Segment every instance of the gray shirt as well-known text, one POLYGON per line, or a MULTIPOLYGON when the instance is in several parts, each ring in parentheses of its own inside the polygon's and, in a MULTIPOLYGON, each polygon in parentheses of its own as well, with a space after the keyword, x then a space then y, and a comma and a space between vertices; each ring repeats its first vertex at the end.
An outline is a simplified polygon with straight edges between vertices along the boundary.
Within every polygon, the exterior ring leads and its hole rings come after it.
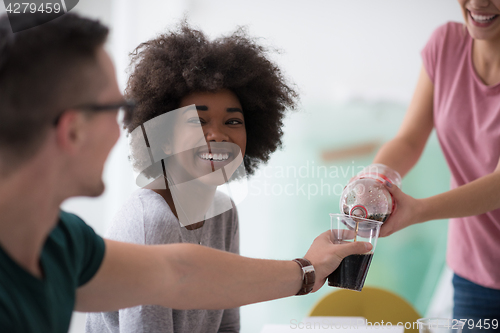
MULTIPOLYGON (((151 190, 145 189, 139 189, 133 193, 115 217, 106 235, 110 239, 132 243, 152 245, 156 244, 183 243, 198 243, 200 240, 202 245, 239 254, 239 230, 237 213, 235 208, 207 220, 201 229, 191 230, 181 227, 179 222, 162 196, 151 190)), ((240 327, 239 318, 239 308, 223 310, 177 310, 155 305, 143 305, 113 312, 97 313, 88 313, 86 323, 86 333, 93 333, 109 332, 114 333, 140 333, 169 332, 181 333, 210 332, 239 332, 240 327)), ((215 196, 215 204, 220 200, 224 199, 225 194, 217 192, 215 196)))

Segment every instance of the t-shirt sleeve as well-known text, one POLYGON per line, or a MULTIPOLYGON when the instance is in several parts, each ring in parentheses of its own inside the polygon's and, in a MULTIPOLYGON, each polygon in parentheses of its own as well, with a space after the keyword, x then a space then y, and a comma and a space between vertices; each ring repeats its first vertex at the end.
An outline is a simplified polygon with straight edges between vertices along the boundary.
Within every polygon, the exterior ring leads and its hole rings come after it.
POLYGON ((101 264, 104 257, 105 249, 105 244, 103 238, 97 235, 91 227, 85 224, 85 228, 83 228, 85 248, 81 269, 79 273, 78 280, 78 286, 81 286, 87 283, 95 274, 99 268, 101 264))
POLYGON ((435 83, 435 78, 436 68, 440 51, 442 47, 446 32, 447 28, 447 23, 437 28, 432 34, 430 38, 425 46, 421 52, 422 59, 424 67, 432 82, 435 83))
POLYGON ((99 268, 104 257, 105 249, 105 244, 103 238, 96 234, 94 230, 76 215, 65 212, 60 212, 60 218, 71 238, 68 245, 68 249, 67 253, 73 257, 76 277, 77 286, 79 287, 87 283, 95 274, 99 268))

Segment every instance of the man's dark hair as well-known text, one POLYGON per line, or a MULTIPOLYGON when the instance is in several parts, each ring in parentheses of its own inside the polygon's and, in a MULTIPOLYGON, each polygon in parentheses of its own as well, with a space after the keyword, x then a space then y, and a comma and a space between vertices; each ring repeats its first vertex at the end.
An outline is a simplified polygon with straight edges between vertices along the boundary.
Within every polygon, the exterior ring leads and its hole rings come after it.
MULTIPOLYGON (((223 89, 231 90, 238 98, 243 108, 247 135, 246 154, 244 158, 245 167, 248 174, 253 174, 257 166, 262 162, 267 162, 271 153, 281 146, 283 120, 286 109, 295 107, 297 94, 284 78, 279 68, 267 58, 268 51, 247 35, 245 30, 241 28, 231 35, 210 41, 203 33, 191 28, 183 21, 178 30, 167 33, 139 45, 132 55, 132 63, 133 71, 129 79, 125 95, 137 102, 135 111, 125 117, 125 128, 130 132, 145 122, 164 113, 178 108, 182 98, 194 92, 216 92, 223 89)), ((147 152, 143 152, 131 141, 131 149, 135 170, 142 171, 149 162, 147 152)))
MULTIPOLYGON (((108 34, 108 28, 96 21, 68 13, 47 23, 13 34, 6 15, 0 16, 0 165, 3 172, 10 170, 34 154, 43 142, 44 137, 58 113, 65 109, 92 102, 104 82, 104 76, 99 74, 96 55, 98 48, 104 44, 108 34), (102 81, 95 80, 100 77, 102 81)), ((43 15, 31 14, 21 18, 30 22, 43 19, 43 15)))

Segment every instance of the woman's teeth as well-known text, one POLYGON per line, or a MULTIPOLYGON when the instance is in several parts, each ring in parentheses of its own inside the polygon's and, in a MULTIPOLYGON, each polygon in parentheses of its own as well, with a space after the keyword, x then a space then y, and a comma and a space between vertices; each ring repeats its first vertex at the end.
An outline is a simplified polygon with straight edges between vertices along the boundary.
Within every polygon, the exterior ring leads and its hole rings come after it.
POLYGON ((202 159, 208 160, 221 161, 226 160, 230 157, 229 156, 228 154, 218 154, 204 153, 199 155, 202 159))
POLYGON ((496 15, 490 15, 486 16, 484 15, 480 15, 474 14, 471 12, 470 14, 474 21, 475 21, 479 23, 486 23, 492 20, 498 16, 496 15))

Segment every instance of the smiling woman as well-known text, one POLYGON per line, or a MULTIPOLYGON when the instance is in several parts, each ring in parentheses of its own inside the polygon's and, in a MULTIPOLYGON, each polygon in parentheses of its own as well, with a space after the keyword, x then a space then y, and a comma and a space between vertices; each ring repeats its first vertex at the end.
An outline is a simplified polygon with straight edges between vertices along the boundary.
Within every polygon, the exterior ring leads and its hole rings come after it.
MULTIPOLYGON (((106 235, 112 239, 143 244, 164 244, 182 242, 196 243, 222 250, 239 253, 239 227, 235 203, 227 196, 217 191, 217 186, 252 173, 261 162, 267 162, 270 156, 281 144, 283 119, 286 109, 295 107, 297 94, 285 80, 278 67, 267 59, 267 52, 241 29, 230 36, 209 41, 202 32, 191 29, 184 22, 178 30, 141 44, 133 55, 134 70, 129 80, 126 95, 136 102, 136 110, 125 115, 125 127, 131 135, 131 156, 134 168, 141 173, 141 179, 154 179, 146 187, 135 192, 116 217, 106 235)), ((138 332, 239 332, 239 309, 182 311, 151 305, 98 314, 89 314, 87 321, 87 332, 127 331, 138 332)))

